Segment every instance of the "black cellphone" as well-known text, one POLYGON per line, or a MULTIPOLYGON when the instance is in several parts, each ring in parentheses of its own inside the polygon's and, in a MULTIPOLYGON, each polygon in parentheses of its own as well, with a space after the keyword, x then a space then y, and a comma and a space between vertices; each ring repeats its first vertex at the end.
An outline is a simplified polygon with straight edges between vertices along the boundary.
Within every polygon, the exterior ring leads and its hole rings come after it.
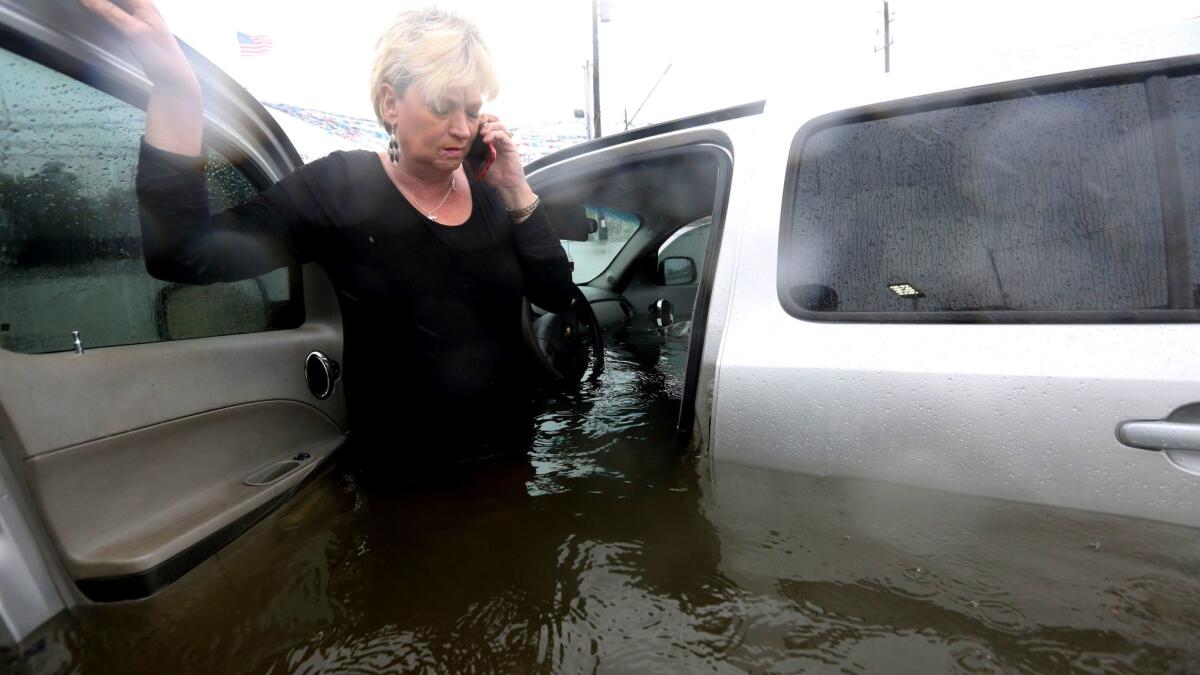
POLYGON ((476 180, 482 179, 486 175, 496 156, 496 150, 492 144, 484 143, 481 139, 481 135, 477 134, 464 158, 464 164, 476 180))

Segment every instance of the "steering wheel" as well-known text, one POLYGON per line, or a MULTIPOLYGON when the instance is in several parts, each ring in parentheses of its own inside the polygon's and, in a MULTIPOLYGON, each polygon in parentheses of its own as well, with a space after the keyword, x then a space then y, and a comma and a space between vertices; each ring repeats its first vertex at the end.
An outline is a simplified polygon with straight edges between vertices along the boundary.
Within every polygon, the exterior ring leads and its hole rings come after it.
POLYGON ((524 342, 553 385, 575 385, 582 380, 589 364, 588 341, 584 338, 590 338, 592 371, 590 377, 595 378, 602 372, 604 361, 603 335, 592 307, 577 286, 569 310, 561 313, 545 313, 535 319, 529 301, 524 300, 522 310, 522 322, 524 342))

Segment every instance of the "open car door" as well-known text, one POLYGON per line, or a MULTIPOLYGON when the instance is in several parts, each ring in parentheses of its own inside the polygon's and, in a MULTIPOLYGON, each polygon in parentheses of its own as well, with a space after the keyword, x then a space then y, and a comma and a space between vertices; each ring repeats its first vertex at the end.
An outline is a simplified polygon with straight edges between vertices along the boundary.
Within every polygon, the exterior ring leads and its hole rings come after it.
POLYGON ((734 177, 734 156, 748 141, 764 105, 761 101, 614 134, 542 157, 526 166, 527 176, 556 224, 591 221, 577 236, 563 236, 563 244, 573 264, 573 278, 591 303, 601 325, 610 333, 655 331, 686 336, 687 358, 680 384, 681 407, 676 429, 685 437, 699 431, 698 443, 707 440, 712 383, 724 314, 722 299, 714 291, 721 274, 718 267, 729 195, 734 177))
MULTIPOLYGON (((119 40, 74 3, 0 2, 0 364, 0 490, 7 498, 0 501, 0 612, 11 638, 18 640, 65 604, 141 597, 152 593, 217 551, 290 495, 344 440, 345 412, 340 387, 322 380, 322 358, 335 364, 341 358, 341 322, 332 288, 319 268, 281 269, 251 281, 187 287, 160 282, 147 275, 142 261, 134 179, 149 85, 119 40)), ((190 51, 205 91, 208 179, 213 209, 227 208, 246 199, 300 165, 300 158, 266 111, 229 78, 190 51)))

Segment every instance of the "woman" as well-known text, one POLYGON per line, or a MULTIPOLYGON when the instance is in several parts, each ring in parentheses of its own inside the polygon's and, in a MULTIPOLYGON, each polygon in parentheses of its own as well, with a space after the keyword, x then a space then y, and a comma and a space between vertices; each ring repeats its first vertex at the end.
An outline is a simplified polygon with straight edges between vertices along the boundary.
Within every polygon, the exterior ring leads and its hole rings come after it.
POLYGON ((242 206, 210 217, 201 157, 202 107, 198 80, 151 0, 80 0, 122 33, 152 82, 137 181, 146 265, 153 276, 178 282, 205 283, 243 279, 284 266, 316 261, 327 271, 340 299, 345 339, 343 378, 354 435, 399 447, 390 450, 421 461, 476 452, 507 430, 528 428, 527 406, 531 393, 521 372, 524 358, 519 318, 522 295, 555 312, 568 307, 573 290, 567 258, 525 177, 511 134, 497 118, 479 110, 499 89, 486 48, 473 24, 437 10, 405 11, 379 40, 371 88, 376 115, 390 136, 389 152, 337 152, 303 167, 242 206), (482 184, 466 174, 461 162, 476 133, 498 153, 482 184))

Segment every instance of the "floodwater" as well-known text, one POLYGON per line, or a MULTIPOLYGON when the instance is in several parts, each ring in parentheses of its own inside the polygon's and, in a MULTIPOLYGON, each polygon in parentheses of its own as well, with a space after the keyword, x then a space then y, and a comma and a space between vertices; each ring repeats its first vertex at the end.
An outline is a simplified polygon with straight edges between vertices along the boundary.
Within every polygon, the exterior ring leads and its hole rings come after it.
POLYGON ((548 403, 529 457, 487 460, 438 479, 399 477, 393 490, 366 489, 352 467, 343 461, 225 550, 149 600, 79 608, 60 616, 27 642, 17 671, 130 673, 615 672, 1167 672, 1200 672, 1200 536, 1188 528, 945 494, 862 481, 783 474, 725 464, 678 447, 671 431, 680 393, 685 340, 671 337, 612 348, 604 379, 577 396, 548 403))

